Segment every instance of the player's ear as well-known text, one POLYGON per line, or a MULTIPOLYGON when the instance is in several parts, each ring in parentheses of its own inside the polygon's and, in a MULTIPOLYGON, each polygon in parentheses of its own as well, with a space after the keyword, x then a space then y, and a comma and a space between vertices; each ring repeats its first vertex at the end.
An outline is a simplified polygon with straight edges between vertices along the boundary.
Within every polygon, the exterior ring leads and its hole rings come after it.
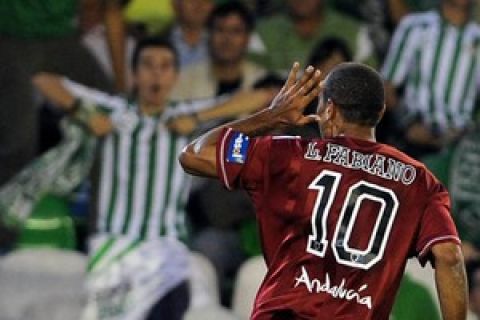
POLYGON ((382 118, 383 120, 384 113, 385 115, 386 108, 386 104, 384 104, 381 111, 380 110, 379 117, 379 122, 382 118))
POLYGON ((327 101, 326 106, 326 112, 325 110, 327 120, 333 120, 336 116, 336 106, 334 102, 329 98, 327 101))

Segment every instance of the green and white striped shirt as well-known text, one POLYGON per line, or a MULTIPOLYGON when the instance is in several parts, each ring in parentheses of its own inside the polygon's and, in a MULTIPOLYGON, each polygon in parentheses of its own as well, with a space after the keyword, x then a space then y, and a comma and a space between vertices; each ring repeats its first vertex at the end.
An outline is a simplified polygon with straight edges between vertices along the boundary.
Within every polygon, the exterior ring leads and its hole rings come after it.
POLYGON ((111 118, 114 124, 114 131, 103 139, 101 152, 102 157, 97 226, 99 232, 114 235, 122 235, 141 240, 154 239, 165 236, 183 239, 185 235, 185 220, 184 209, 189 190, 190 180, 179 164, 178 157, 181 151, 187 143, 188 138, 171 132, 166 126, 166 120, 177 115, 201 110, 212 106, 216 100, 204 100, 193 103, 170 104, 160 117, 150 117, 140 114, 136 105, 130 104, 124 98, 108 95, 66 80, 64 84, 76 97, 89 101, 111 111, 111 118))
POLYGON ((472 115, 477 89, 480 81, 480 27, 476 22, 472 21, 461 27, 450 25, 436 10, 427 12, 409 15, 402 20, 393 37, 382 71, 384 77, 396 86, 405 85, 404 104, 411 113, 420 114, 427 125, 437 125, 441 128, 464 128, 472 119, 472 115))

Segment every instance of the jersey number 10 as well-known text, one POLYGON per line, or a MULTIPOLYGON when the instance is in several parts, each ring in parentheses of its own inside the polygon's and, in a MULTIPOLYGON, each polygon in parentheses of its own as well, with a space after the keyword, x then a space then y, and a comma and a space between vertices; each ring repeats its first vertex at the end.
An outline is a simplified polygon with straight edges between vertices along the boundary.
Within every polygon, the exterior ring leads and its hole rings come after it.
MULTIPOLYGON (((360 181, 350 187, 343 202, 343 206, 337 222, 331 243, 331 247, 337 262, 341 264, 366 270, 369 269, 383 258, 384 252, 398 208, 398 199, 392 190, 364 181, 360 181), (361 250, 349 247, 349 242, 354 225, 362 211, 360 206, 365 199, 380 203, 380 208, 366 250, 361 250)), ((327 233, 327 221, 342 175, 338 172, 323 170, 310 184, 308 188, 318 192, 311 218, 312 228, 312 233, 309 237, 306 251, 320 257, 324 257, 328 246, 327 233)))

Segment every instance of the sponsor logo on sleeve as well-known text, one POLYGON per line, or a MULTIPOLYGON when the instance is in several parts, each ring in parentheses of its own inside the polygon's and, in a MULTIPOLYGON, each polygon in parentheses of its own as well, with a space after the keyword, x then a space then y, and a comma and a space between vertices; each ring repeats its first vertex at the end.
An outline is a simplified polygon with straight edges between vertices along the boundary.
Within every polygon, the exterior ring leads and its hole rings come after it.
POLYGON ((235 132, 229 142, 227 156, 227 162, 233 163, 244 164, 246 160, 249 142, 249 137, 243 134, 244 133, 235 132))

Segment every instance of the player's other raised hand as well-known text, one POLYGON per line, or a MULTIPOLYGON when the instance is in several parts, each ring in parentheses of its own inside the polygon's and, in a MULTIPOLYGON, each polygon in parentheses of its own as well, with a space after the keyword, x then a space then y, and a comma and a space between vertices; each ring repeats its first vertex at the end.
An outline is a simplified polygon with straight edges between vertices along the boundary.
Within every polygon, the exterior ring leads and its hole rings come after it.
POLYGON ((312 115, 304 116, 303 114, 304 110, 314 98, 318 96, 322 88, 321 85, 321 74, 320 70, 315 70, 314 66, 309 66, 305 69, 303 74, 300 79, 297 79, 300 68, 299 62, 295 62, 291 69, 288 77, 284 85, 280 91, 275 97, 269 107, 275 118, 284 125, 291 126, 299 126, 318 121, 318 115, 312 115))

